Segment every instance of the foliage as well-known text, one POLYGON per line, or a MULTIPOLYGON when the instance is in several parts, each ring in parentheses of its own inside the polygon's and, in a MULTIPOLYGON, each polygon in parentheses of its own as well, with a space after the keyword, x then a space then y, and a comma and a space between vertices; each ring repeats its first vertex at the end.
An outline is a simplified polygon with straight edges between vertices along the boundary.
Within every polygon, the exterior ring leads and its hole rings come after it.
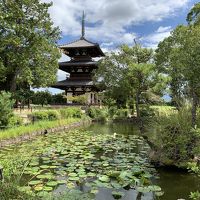
MULTIPOLYGON (((188 169, 189 171, 194 173, 198 175, 199 177, 200 173, 200 168, 198 163, 196 162, 189 162, 188 165, 188 169)), ((190 195, 190 199, 197 200, 199 200, 200 198, 200 192, 198 191, 194 192, 191 192, 190 195)))
POLYGON ((178 111, 173 111, 166 113, 158 114, 153 124, 154 130, 154 135, 149 135, 149 137, 156 147, 157 154, 155 158, 153 158, 156 163, 156 161, 167 165, 186 166, 186 163, 194 157, 198 151, 199 144, 200 140, 200 129, 191 129, 191 120, 190 122, 191 115, 188 111, 189 108, 185 107, 178 111))
POLYGON ((190 24, 199 25, 200 23, 200 4, 199 2, 195 4, 187 15, 187 19, 186 19, 188 23, 188 24, 192 25, 190 24))
POLYGON ((47 112, 48 116, 48 120, 52 121, 50 120, 56 120, 60 119, 60 113, 58 111, 54 110, 48 110, 47 112))
MULTIPOLYGON (((52 134, 45 138, 41 137, 30 143, 18 145, 18 150, 16 153, 15 148, 10 147, 9 153, 5 148, 0 154, 2 165, 6 167, 5 163, 6 161, 13 162, 20 153, 23 158, 23 162, 20 169, 23 169, 23 174, 18 189, 29 193, 33 193, 39 196, 43 197, 44 194, 50 193, 60 185, 65 185, 68 189, 72 189, 76 187, 76 185, 81 188, 85 184, 91 194, 96 194, 99 188, 103 188, 114 189, 119 195, 119 189, 124 188, 129 189, 134 187, 142 193, 149 192, 154 192, 161 191, 160 187, 151 184, 151 178, 155 171, 147 161, 146 163, 146 150, 148 147, 140 136, 136 135, 116 135, 114 136, 108 133, 98 134, 86 131, 80 131, 75 130, 62 134, 52 134), (58 176, 63 178, 59 180, 58 176)), ((7 171, 5 177, 11 174, 15 175, 15 172, 7 171)), ((18 167, 13 163, 12 166, 18 167)))
POLYGON ((65 97, 67 100, 73 102, 73 103, 82 104, 84 105, 87 104, 87 96, 85 95, 79 95, 77 96, 67 96, 69 97, 65 96, 65 97))
POLYGON ((32 103, 35 104, 41 105, 43 106, 51 103, 52 99, 52 96, 50 92, 46 91, 38 91, 34 93, 32 97, 32 103))
POLYGON ((126 119, 128 116, 128 109, 118 109, 115 114, 114 117, 114 119, 126 119))
POLYGON ((22 174, 23 176, 23 171, 25 167, 27 164, 27 160, 28 159, 24 158, 24 154, 22 155, 18 155, 18 157, 14 159, 13 158, 12 156, 8 156, 8 159, 2 160, 1 158, 1 163, 4 167, 4 181, 2 182, 0 182, 0 188, 1 198, 2 200, 13 199, 13 198, 18 199, 26 199, 35 200, 37 199, 33 197, 36 195, 29 193, 24 192, 26 191, 20 191, 19 188, 22 174))
POLYGON ((196 112, 198 105, 200 94, 200 84, 199 86, 200 78, 200 59, 199 55, 200 45, 199 43, 200 33, 199 19, 200 7, 198 2, 191 10, 188 14, 187 19, 189 25, 183 25, 177 26, 175 30, 172 31, 171 35, 158 45, 156 60, 157 65, 160 71, 161 71, 171 78, 169 82, 170 88, 172 93, 173 101, 178 109, 184 102, 186 98, 192 103, 191 114, 192 112, 191 118, 193 129, 196 124, 196 112))
POLYGON ((77 118, 81 118, 83 115, 81 108, 75 107, 69 107, 64 109, 60 109, 60 111, 59 111, 61 115, 62 118, 70 118, 74 117, 77 118))
POLYGON ((126 108, 127 106, 137 110, 136 111, 137 117, 139 122, 140 130, 143 131, 143 121, 142 123, 140 104, 143 103, 147 104, 158 100, 163 93, 166 85, 166 77, 159 73, 156 67, 153 62, 153 53, 152 49, 144 48, 140 45, 135 43, 134 47, 130 47, 126 45, 122 45, 120 49, 117 53, 112 53, 105 58, 101 60, 99 64, 99 68, 96 73, 94 80, 98 86, 105 89, 105 94, 104 92, 105 99, 115 100, 117 107, 126 108))
POLYGON ((37 111, 33 113, 29 116, 31 116, 33 121, 34 121, 37 120, 35 121, 40 120, 48 120, 48 115, 47 111, 37 111))
POLYGON ((9 123, 10 118, 13 116, 13 106, 14 102, 11 98, 11 94, 9 93, 7 93, 3 91, 0 94, 0 112, 1 110, 0 119, 0 127, 6 127, 9 123))
POLYGON ((69 119, 65 119, 50 121, 39 121, 33 124, 25 125, 0 131, 0 140, 7 139, 15 138, 16 137, 26 135, 31 133, 35 131, 40 131, 45 129, 58 127, 62 126, 75 122, 79 122, 80 120, 81 119, 73 118, 67 118, 69 119))
POLYGON ((53 23, 50 18, 50 14, 48 12, 49 7, 53 4, 49 3, 42 3, 38 0, 6 1, 4 0, 0 2, 0 10, 1 14, 0 21, 0 65, 1 71, 0 76, 4 77, 1 81, 1 86, 12 92, 14 92, 19 84, 23 87, 26 85, 34 87, 47 86, 53 83, 56 79, 56 74, 58 67, 57 59, 61 56, 57 48, 56 43, 59 38, 60 33, 58 28, 53 27, 53 23))
POLYGON ((191 192, 190 197, 190 199, 197 200, 199 200, 200 198, 200 192, 198 191, 194 192, 191 192))
POLYGON ((108 118, 109 117, 108 110, 106 107, 102 108, 93 107, 89 107, 87 110, 87 115, 93 119, 99 121, 106 121, 108 118))
POLYGON ((23 124, 23 120, 20 116, 14 115, 10 118, 9 117, 8 126, 10 127, 19 126, 23 124))
POLYGON ((60 115, 58 111, 54 110, 49 110, 45 111, 37 111, 32 113, 31 116, 34 121, 37 120, 35 121, 42 120, 51 120, 49 121, 54 120, 58 120, 60 117, 60 115))
POLYGON ((52 99, 51 103, 56 104, 65 104, 66 103, 66 99, 64 98, 64 94, 62 93, 58 93, 60 94, 56 94, 52 95, 52 99))

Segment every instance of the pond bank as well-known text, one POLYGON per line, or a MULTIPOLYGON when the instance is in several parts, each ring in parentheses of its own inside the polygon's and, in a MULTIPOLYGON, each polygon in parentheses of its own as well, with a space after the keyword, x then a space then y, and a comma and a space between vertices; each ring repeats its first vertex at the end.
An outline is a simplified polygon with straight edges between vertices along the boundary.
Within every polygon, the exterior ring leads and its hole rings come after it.
POLYGON ((58 122, 55 127, 42 127, 41 129, 29 132, 29 131, 23 133, 23 134, 8 138, 0 140, 0 148, 13 144, 17 144, 22 142, 24 141, 28 141, 33 140, 36 136, 43 135, 47 134, 52 133, 63 131, 67 131, 74 128, 80 127, 84 125, 90 124, 92 122, 88 119, 86 120, 84 119, 75 119, 71 120, 70 122, 70 120, 65 123, 67 124, 63 124, 60 126, 58 122))

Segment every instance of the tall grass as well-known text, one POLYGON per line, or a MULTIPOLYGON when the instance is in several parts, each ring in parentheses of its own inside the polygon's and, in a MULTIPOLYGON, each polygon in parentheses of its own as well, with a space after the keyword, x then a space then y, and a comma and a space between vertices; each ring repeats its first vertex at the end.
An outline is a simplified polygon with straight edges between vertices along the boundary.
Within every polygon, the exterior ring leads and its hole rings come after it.
POLYGON ((52 121, 39 121, 33 124, 25 125, 17 127, 4 130, 0 131, 0 140, 6 139, 13 138, 23 135, 28 134, 32 132, 41 130, 51 128, 57 127, 70 124, 71 123, 78 122, 82 119, 78 118, 67 118, 69 119, 64 119, 52 121))

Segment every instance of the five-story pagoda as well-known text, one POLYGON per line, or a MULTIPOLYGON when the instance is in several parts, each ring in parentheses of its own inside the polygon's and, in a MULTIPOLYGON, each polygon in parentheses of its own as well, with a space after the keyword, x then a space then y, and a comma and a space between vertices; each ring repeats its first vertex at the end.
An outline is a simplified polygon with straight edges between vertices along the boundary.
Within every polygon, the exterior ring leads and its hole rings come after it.
POLYGON ((52 87, 60 89, 65 90, 67 97, 72 96, 82 95, 86 95, 88 100, 89 105, 90 104, 96 104, 98 100, 97 94, 98 90, 93 83, 92 78, 92 71, 98 67, 97 62, 92 59, 92 58, 105 56, 104 55, 104 54, 100 48, 98 43, 94 43, 89 41, 85 39, 85 25, 84 14, 83 12, 82 25, 82 34, 80 39, 76 41, 63 45, 59 46, 59 47, 64 54, 70 57, 70 61, 64 62, 59 63, 59 69, 66 72, 70 74, 66 79, 67 80, 60 81, 58 82, 54 85, 52 87))

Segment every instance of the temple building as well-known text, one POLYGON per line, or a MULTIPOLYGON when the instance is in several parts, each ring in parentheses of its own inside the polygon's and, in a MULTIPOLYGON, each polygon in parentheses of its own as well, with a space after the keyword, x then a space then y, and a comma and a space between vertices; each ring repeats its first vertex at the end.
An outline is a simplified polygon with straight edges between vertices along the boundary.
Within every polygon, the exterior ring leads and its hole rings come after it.
MULTIPOLYGON (((82 34, 80 39, 76 41, 66 44, 59 46, 60 50, 66 55, 70 57, 70 61, 62 62, 59 63, 59 69, 70 74, 65 80, 57 82, 57 83, 51 87, 57 88, 65 91, 67 97, 72 96, 82 95, 86 95, 89 104, 98 104, 98 90, 93 83, 92 78, 92 71, 98 68, 97 63, 93 58, 105 56, 100 47, 98 43, 94 43, 89 41, 85 38, 85 25, 84 14, 83 12, 82 25, 82 34)), ((72 103, 69 100, 68 103, 72 103)))

